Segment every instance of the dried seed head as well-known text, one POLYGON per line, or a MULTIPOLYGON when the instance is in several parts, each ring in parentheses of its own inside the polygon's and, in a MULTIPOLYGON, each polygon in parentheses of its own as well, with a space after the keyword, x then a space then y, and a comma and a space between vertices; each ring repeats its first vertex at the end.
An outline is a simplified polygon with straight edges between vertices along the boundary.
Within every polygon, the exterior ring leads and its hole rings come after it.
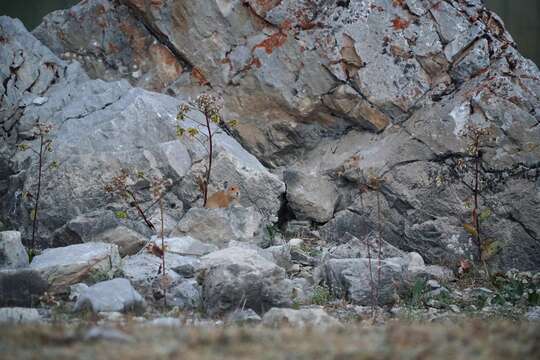
POLYGON ((222 99, 214 95, 207 93, 203 93, 197 97, 196 102, 195 102, 198 109, 203 113, 211 117, 215 116, 219 116, 219 113, 223 107, 223 103, 222 99))

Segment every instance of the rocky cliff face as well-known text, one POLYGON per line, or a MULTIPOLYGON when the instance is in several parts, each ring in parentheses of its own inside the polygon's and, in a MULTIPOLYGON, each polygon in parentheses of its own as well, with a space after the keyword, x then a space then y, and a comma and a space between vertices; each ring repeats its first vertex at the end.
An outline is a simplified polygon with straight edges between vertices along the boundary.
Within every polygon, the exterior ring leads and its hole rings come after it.
POLYGON ((495 254, 489 261, 497 268, 539 269, 540 262, 540 71, 531 61, 524 59, 499 18, 484 7, 481 0, 393 0, 343 1, 311 0, 293 1, 229 0, 185 1, 163 0, 87 0, 69 10, 51 13, 31 35, 16 21, 1 19, 2 135, 0 166, 1 213, 3 221, 29 232, 31 203, 24 203, 21 195, 35 185, 36 162, 29 152, 16 152, 17 143, 34 142, 29 130, 37 120, 53 121, 55 149, 50 159, 58 161, 59 169, 48 173, 42 213, 42 241, 47 244, 81 242, 85 236, 73 223, 90 222, 94 232, 104 232, 123 225, 146 236, 150 232, 136 222, 111 216, 122 207, 102 195, 102 183, 121 168, 130 167, 173 178, 174 186, 167 199, 167 211, 173 223, 198 202, 194 176, 199 173, 204 151, 192 143, 175 140, 174 118, 179 102, 208 89, 224 97, 226 117, 240 121, 233 134, 220 136, 215 189, 225 179, 242 185, 242 205, 259 210, 269 222, 279 218, 283 224, 292 219, 311 221, 319 236, 329 242, 343 242, 348 232, 361 240, 380 230, 385 241, 405 250, 419 252, 430 262, 452 264, 476 251, 470 235, 463 226, 471 222, 472 186, 475 176, 469 151, 468 124, 492 129, 482 148, 480 204, 486 215, 480 230, 495 254))

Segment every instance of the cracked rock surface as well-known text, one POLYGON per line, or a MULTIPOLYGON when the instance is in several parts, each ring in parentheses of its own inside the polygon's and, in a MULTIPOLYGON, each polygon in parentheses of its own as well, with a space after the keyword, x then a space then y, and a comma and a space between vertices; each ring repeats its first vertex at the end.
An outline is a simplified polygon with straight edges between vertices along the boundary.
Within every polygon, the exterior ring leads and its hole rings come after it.
MULTIPOLYGON (((16 152, 16 145, 33 141, 30 129, 41 118, 57 126, 53 156, 61 168, 47 175, 44 200, 42 244, 55 245, 93 240, 121 225, 148 237, 152 233, 132 219, 112 219, 90 235, 69 222, 78 216, 93 218, 97 212, 110 211, 108 216, 122 208, 102 196, 102 182, 123 167, 135 167, 173 179, 174 186, 166 201, 173 226, 191 207, 201 205, 194 177, 202 171, 203 150, 195 144, 175 140, 174 117, 178 103, 208 89, 224 97, 225 117, 239 122, 231 137, 223 133, 218 140, 216 179, 238 182, 244 193, 240 205, 257 209, 266 221, 308 220, 326 242, 341 243, 352 235, 362 242, 379 230, 386 242, 402 250, 419 252, 427 262, 453 266, 462 258, 471 257, 476 249, 464 226, 471 222, 471 183, 469 140, 463 134, 469 124, 493 130, 482 151, 481 208, 490 210, 481 227, 484 239, 498 248, 489 263, 495 268, 540 269, 540 72, 535 64, 521 56, 500 18, 475 0, 259 1, 88 0, 68 10, 53 13, 30 35, 18 21, 0 17, 0 73, 1 79, 0 142, 0 215, 25 235, 29 228, 31 204, 24 204, 21 195, 35 184, 35 162, 28 152, 16 152), (369 181, 381 179, 376 187, 369 181), (292 168, 298 176, 288 176, 292 168)), ((217 181, 212 189, 222 189, 217 181)))

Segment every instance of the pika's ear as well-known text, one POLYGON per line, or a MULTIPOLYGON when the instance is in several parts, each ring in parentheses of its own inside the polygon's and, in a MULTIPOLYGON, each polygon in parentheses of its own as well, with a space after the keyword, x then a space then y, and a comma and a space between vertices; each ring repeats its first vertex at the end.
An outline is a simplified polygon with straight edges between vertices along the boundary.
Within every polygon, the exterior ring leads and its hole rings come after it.
POLYGON ((224 190, 227 190, 228 186, 228 181, 224 181, 223 186, 224 190))

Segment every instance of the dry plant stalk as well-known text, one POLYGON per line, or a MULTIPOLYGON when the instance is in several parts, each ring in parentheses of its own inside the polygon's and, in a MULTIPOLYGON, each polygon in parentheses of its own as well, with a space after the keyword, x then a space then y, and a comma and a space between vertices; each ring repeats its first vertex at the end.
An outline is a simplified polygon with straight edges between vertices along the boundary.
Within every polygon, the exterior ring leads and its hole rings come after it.
POLYGON ((361 185, 360 190, 361 194, 368 191, 376 191, 377 209, 377 280, 376 285, 373 279, 371 248, 371 244, 368 238, 366 238, 366 242, 368 254, 368 266, 370 274, 371 299, 372 305, 371 304, 372 317, 375 317, 375 309, 379 301, 379 294, 382 275, 381 271, 382 263, 382 219, 380 195, 383 179, 376 176, 369 176, 367 182, 361 185))
POLYGON ((151 190, 152 196, 154 200, 159 202, 160 216, 160 227, 161 249, 161 258, 162 262, 160 268, 162 276, 162 281, 161 281, 164 294, 164 305, 167 306, 166 297, 166 285, 165 287, 166 279, 166 265, 165 258, 166 248, 164 240, 164 209, 163 198, 169 186, 172 185, 172 181, 169 179, 164 179, 160 177, 154 177, 152 181, 151 190))
MULTIPOLYGON (((39 122, 33 126, 33 135, 39 139, 39 146, 38 150, 32 148, 27 144, 21 144, 17 147, 22 151, 31 150, 37 158, 38 164, 38 178, 36 194, 34 197, 30 192, 26 192, 26 198, 34 198, 34 205, 31 213, 32 227, 32 235, 30 245, 30 249, 33 253, 35 249, 35 239, 38 232, 38 228, 39 224, 38 220, 39 206, 41 197, 44 166, 47 153, 52 153, 52 140, 48 138, 53 127, 51 123, 41 123, 39 122)), ((58 165, 55 161, 50 165, 53 167, 57 167, 58 165)))
POLYGON ((114 177, 109 183, 105 185, 105 192, 112 194, 117 194, 121 196, 129 205, 135 207, 135 208, 142 219, 149 228, 154 231, 156 230, 154 224, 150 221, 141 207, 138 199, 134 191, 131 187, 134 183, 127 169, 122 169, 119 174, 114 177))
POLYGON ((477 249, 477 257, 479 261, 483 263, 487 272, 487 266, 483 254, 483 239, 481 238, 480 219, 480 209, 479 198, 482 191, 481 186, 481 181, 483 148, 487 142, 493 139, 494 130, 491 128, 482 128, 471 124, 467 124, 462 135, 469 140, 466 151, 472 159, 473 165, 473 183, 467 186, 472 190, 473 196, 472 225, 466 224, 464 226, 467 232, 473 236, 474 242, 477 249))
POLYGON ((177 116, 177 121, 184 121, 188 119, 194 123, 194 126, 190 126, 186 128, 177 124, 176 134, 180 139, 187 133, 191 139, 198 141, 207 152, 208 163, 204 174, 204 178, 198 180, 200 189, 203 194, 203 207, 206 207, 208 199, 208 188, 211 178, 212 164, 214 153, 214 136, 219 133, 219 129, 212 129, 216 125, 224 128, 236 126, 237 120, 231 120, 227 122, 223 121, 220 113, 223 107, 223 100, 215 96, 207 93, 203 93, 197 97, 195 104, 182 104, 179 108, 177 116), (204 122, 195 119, 188 114, 192 111, 200 112, 204 117, 204 122), (202 140, 199 136, 203 136, 202 140))
MULTIPOLYGON (((161 247, 154 243, 150 244, 146 247, 147 251, 160 258, 161 262, 157 274, 162 274, 160 283, 165 295, 166 295, 166 288, 165 284, 167 283, 165 254, 166 250, 164 228, 164 203, 163 199, 168 189, 172 184, 172 180, 163 178, 158 176, 153 177, 150 181, 150 191, 153 202, 146 210, 152 208, 155 204, 159 204, 160 220, 160 225, 159 232, 151 221, 147 217, 141 206, 133 188, 135 182, 127 169, 122 169, 119 174, 114 177, 105 187, 106 192, 120 195, 122 199, 135 208, 140 216, 147 226, 158 234, 161 240, 161 247)), ((144 173, 139 171, 136 176, 141 179, 146 179, 144 173)), ((166 306, 166 297, 164 295, 164 303, 166 306)))

